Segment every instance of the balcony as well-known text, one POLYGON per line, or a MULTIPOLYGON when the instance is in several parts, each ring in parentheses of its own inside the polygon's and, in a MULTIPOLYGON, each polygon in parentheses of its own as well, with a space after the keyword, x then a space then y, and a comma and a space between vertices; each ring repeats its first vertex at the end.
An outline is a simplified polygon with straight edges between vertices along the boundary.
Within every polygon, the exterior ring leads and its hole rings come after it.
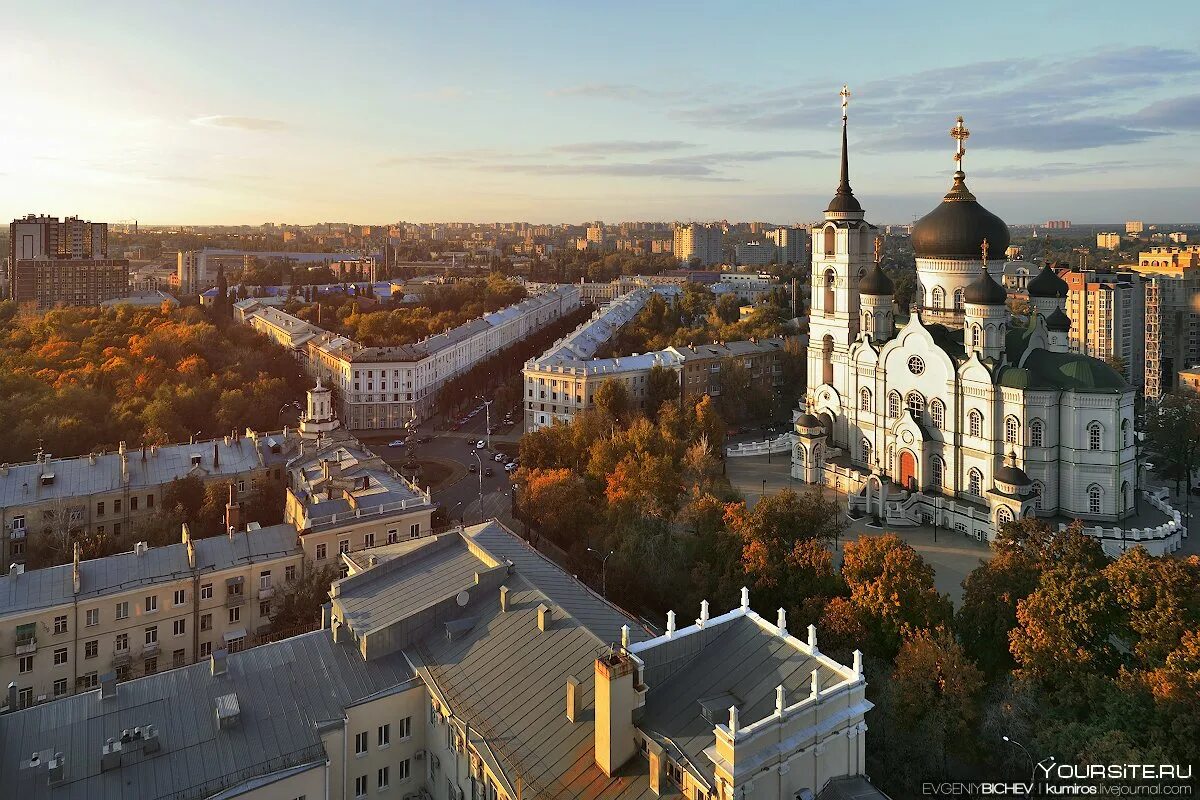
POLYGON ((236 607, 245 604, 246 600, 245 593, 231 593, 227 594, 224 604, 226 608, 236 607))
POLYGON ((157 656, 160 651, 160 645, 156 642, 146 644, 143 648, 141 655, 143 658, 147 658, 157 656))
POLYGON ((126 649, 114 650, 113 661, 114 668, 117 668, 128 665, 131 661, 131 654, 128 648, 124 648, 126 649))
POLYGON ((266 600, 271 598, 274 593, 274 587, 268 586, 266 587, 260 587, 258 591, 258 598, 261 600, 266 600))
POLYGON ((17 635, 15 651, 17 656, 35 654, 37 649, 37 639, 33 636, 23 636, 17 635))

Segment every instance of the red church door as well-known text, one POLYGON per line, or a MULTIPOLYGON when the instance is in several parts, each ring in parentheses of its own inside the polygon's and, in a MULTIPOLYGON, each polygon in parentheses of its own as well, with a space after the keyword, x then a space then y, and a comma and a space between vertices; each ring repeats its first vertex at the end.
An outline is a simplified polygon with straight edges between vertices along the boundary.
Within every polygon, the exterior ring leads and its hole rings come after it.
POLYGON ((901 451, 899 464, 900 468, 900 484, 911 491, 915 491, 917 487, 916 472, 916 460, 914 455, 909 450, 901 451))

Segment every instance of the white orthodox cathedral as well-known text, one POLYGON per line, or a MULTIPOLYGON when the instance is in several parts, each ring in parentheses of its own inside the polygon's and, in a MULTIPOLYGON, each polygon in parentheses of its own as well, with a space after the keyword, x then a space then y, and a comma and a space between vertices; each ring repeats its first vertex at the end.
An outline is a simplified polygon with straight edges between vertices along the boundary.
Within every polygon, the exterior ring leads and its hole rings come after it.
POLYGON ((1007 224, 982 206, 968 188, 961 166, 967 132, 960 119, 951 134, 958 141, 952 186, 939 205, 915 224, 912 233, 918 280, 912 310, 899 313, 893 302, 893 284, 878 262, 876 233, 849 184, 844 90, 840 184, 820 223, 812 228, 812 285, 806 407, 796 418, 791 474, 800 481, 823 484, 848 494, 850 511, 871 514, 889 526, 935 524, 987 541, 1005 521, 1036 514, 1062 524, 1077 518, 1113 552, 1137 542, 1158 553, 1177 549, 1180 535, 1178 515, 1157 497, 1139 497, 1133 425, 1135 390, 1113 369, 1097 359, 1068 351, 1067 284, 1048 267, 1026 284, 1034 310, 1028 320, 1011 316, 1003 283, 1009 234, 1007 224))

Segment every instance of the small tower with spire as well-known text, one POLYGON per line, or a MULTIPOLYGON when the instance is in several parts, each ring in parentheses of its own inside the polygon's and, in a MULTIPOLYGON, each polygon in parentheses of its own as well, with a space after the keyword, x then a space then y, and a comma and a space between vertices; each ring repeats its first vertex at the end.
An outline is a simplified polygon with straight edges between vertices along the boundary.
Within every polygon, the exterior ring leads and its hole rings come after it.
POLYGON ((315 387, 307 391, 306 413, 300 421, 300 433, 306 439, 315 439, 321 436, 325 436, 340 427, 340 422, 336 419, 333 408, 332 389, 323 386, 321 379, 318 377, 315 387))
POLYGON ((875 260, 859 280, 862 326, 863 332, 868 335, 873 343, 881 344, 894 337, 895 325, 893 306, 894 283, 882 269, 882 237, 875 237, 875 260))
POLYGON ((1003 286, 995 281, 988 269, 989 241, 985 238, 981 243, 982 267, 980 275, 965 289, 964 344, 967 353, 977 353, 983 359, 1002 360, 1005 352, 1005 342, 1010 316, 1006 303, 1007 293, 1003 286))

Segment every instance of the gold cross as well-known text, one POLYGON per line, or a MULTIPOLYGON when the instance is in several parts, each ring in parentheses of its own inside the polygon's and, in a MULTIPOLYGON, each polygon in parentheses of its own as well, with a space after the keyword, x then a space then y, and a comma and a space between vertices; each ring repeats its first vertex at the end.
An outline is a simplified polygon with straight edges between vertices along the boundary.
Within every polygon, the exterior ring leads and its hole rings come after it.
POLYGON ((982 256, 982 260, 985 266, 988 259, 988 255, 989 245, 988 240, 984 238, 981 244, 982 256))
POLYGON ((840 92, 842 113, 843 119, 846 119, 847 115, 847 109, 849 100, 851 93, 847 85, 844 84, 840 92))
POLYGON ((954 161, 959 162, 961 170, 961 161, 966 151, 964 144, 965 140, 970 136, 969 130, 965 128, 964 121, 962 116, 957 116, 956 124, 950 131, 951 137, 957 140, 957 144, 954 161))

